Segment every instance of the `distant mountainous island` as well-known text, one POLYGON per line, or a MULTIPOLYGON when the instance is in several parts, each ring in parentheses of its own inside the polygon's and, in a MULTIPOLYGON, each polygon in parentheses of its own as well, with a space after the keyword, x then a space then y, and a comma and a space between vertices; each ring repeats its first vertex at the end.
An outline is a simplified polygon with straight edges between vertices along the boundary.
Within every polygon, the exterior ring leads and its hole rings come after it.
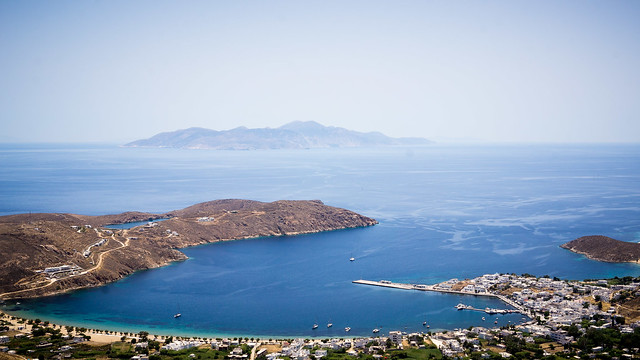
POLYGON ((363 133, 338 127, 324 126, 316 122, 311 121, 305 122, 295 121, 274 129, 270 128, 259 128, 251 129, 244 127, 240 127, 229 130, 219 131, 195 127, 171 132, 161 133, 147 139, 137 140, 124 145, 124 147, 156 147, 194 149, 234 150, 283 149, 341 148, 356 147, 368 147, 402 145, 430 145, 432 141, 422 138, 392 138, 378 132, 363 133))
POLYGON ((377 221, 348 210, 325 205, 320 200, 306 201, 277 201, 269 203, 247 200, 230 199, 206 202, 163 214, 136 212, 127 212, 115 215, 92 216, 52 213, 0 216, 0 298, 21 298, 48 295, 86 287, 97 286, 118 280, 136 271, 163 266, 174 261, 186 260, 186 255, 176 249, 202 244, 226 240, 299 234, 376 225, 377 221), (127 223, 138 221, 145 222, 130 229, 109 229, 107 225, 127 223), (167 219, 162 221, 146 223, 158 219, 167 219))
POLYGON ((621 241, 606 236, 598 235, 592 235, 579 238, 561 245, 561 247, 586 256, 591 259, 600 261, 611 262, 631 262, 640 263, 640 244, 636 243, 621 241))

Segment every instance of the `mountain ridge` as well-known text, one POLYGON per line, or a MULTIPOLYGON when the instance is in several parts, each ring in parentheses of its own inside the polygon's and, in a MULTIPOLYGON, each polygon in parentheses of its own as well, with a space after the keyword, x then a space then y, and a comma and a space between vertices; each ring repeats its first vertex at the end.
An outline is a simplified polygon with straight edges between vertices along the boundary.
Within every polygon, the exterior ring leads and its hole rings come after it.
POLYGON ((324 148, 363 147, 408 145, 427 145, 433 142, 423 138, 395 138, 389 137, 379 132, 360 132, 338 127, 328 126, 312 121, 293 121, 277 128, 249 128, 242 126, 227 130, 218 131, 199 127, 195 127, 157 134, 149 138, 137 140, 123 145, 123 147, 147 147, 224 150, 253 150, 276 149, 301 149, 324 148))

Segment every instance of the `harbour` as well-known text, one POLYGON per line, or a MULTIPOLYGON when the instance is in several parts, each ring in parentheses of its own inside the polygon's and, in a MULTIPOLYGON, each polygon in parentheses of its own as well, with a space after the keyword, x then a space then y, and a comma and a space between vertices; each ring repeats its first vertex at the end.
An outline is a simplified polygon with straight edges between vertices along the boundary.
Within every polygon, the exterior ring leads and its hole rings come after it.
POLYGON ((361 279, 352 281, 354 283, 364 285, 385 287, 406 290, 429 291, 435 292, 461 295, 478 296, 482 296, 496 298, 500 300, 504 303, 516 309, 515 310, 509 309, 484 308, 484 309, 474 307, 469 305, 459 304, 455 307, 459 310, 466 310, 481 311, 490 314, 497 314, 520 313, 529 316, 531 315, 529 311, 522 306, 502 295, 489 292, 472 292, 460 290, 455 290, 438 287, 439 283, 434 285, 420 284, 396 283, 386 280, 374 281, 361 279))
MULTIPOLYGON (((190 260, 134 274, 116 283, 46 298, 20 300, 21 304, 7 303, 5 310, 13 315, 88 328, 184 336, 243 337, 329 337, 345 335, 344 327, 350 327, 349 336, 369 336, 374 328, 422 331, 430 324, 429 332, 483 325, 482 316, 499 326, 521 322, 522 314, 487 315, 481 312, 454 309, 460 302, 478 308, 506 308, 498 297, 457 292, 459 285, 434 291, 413 291, 353 284, 353 279, 389 280, 395 283, 434 284, 456 277, 467 280, 488 273, 546 275, 563 279, 605 278, 640 275, 638 265, 593 262, 556 246, 585 234, 603 234, 622 240, 637 241, 633 231, 613 231, 638 222, 637 210, 616 211, 613 217, 588 216, 579 210, 585 201, 606 194, 602 209, 627 209, 636 202, 623 196, 637 190, 636 183, 617 180, 638 177, 637 147, 495 147, 414 149, 410 158, 403 149, 365 151, 353 150, 325 150, 233 153, 164 151, 102 147, 76 149, 53 146, 45 149, 3 149, 6 186, 2 188, 4 214, 30 212, 66 212, 93 215, 118 213, 131 209, 159 214, 201 201, 231 197, 271 201, 282 198, 322 199, 325 204, 353 209, 379 220, 380 224, 370 228, 277 238, 262 238, 205 245, 181 250, 190 260), (74 164, 67 172, 44 172, 50 181, 38 181, 32 169, 59 169, 74 164), (592 168, 602 169, 607 177, 589 178, 592 168), (296 165, 310 162, 323 167, 309 171, 296 165), (580 176, 571 180, 572 197, 566 197, 567 176, 580 176), (84 161, 88 150, 95 161, 84 161), (536 177, 542 173, 559 181, 536 177), (496 187, 510 192, 490 193, 496 187), (321 258, 324 266, 311 265, 321 258), (583 169, 576 172, 565 163, 583 169), (537 217, 550 212, 558 216, 537 217), (86 189, 79 197, 76 189, 86 189), (366 177, 367 187, 360 185, 366 177), (180 169, 168 172, 159 169, 180 169)), ((67 261, 53 266, 73 265, 67 261)), ((96 242, 88 242, 79 252, 96 242)))

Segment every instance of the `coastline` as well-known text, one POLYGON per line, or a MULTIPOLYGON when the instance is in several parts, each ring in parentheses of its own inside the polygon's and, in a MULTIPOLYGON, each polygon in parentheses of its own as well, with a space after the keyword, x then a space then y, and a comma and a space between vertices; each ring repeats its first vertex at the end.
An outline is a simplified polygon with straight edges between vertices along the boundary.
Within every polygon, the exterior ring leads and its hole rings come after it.
MULTIPOLYGON (((11 296, 11 294, 24 292, 27 293, 38 290, 38 288, 20 290, 11 292, 7 292, 0 294, 0 300, 7 300, 26 299, 31 298, 35 299, 43 297, 56 296, 90 288, 95 288, 105 286, 122 280, 141 271, 148 271, 168 266, 177 263, 188 260, 190 258, 180 250, 210 245, 217 243, 259 239, 264 238, 311 235, 320 233, 338 231, 342 231, 368 227, 374 225, 364 225, 366 226, 346 227, 340 227, 323 230, 314 230, 272 235, 252 235, 243 237, 220 239, 208 242, 204 242, 177 248, 174 249, 184 256, 184 258, 174 260, 170 260, 153 267, 143 268, 137 269, 118 278, 110 282, 106 282, 91 286, 80 286, 67 288, 42 294, 32 294, 25 296, 11 296)), ((42 286, 47 287, 53 285, 55 282, 42 286)), ((122 229, 126 231, 127 229, 122 229)))
POLYGON ((632 261, 615 261, 602 258, 599 257, 586 252, 576 250, 566 247, 568 248, 562 247, 565 249, 576 254, 584 256, 587 259, 595 261, 608 263, 615 264, 639 264, 640 266, 640 259, 632 261))
MULTIPOLYGON (((396 283, 386 280, 375 281, 367 280, 353 280, 353 284, 366 285, 377 287, 424 292, 442 293, 448 295, 461 295, 471 298, 492 298, 500 301, 512 309, 505 309, 489 307, 476 307, 463 300, 449 310, 453 314, 465 310, 483 313, 487 316, 496 316, 495 326, 487 322, 488 328, 496 330, 499 326, 497 316, 522 315, 522 321, 508 324, 518 326, 529 326, 538 323, 541 313, 546 312, 545 317, 552 326, 569 321, 579 321, 586 315, 607 314, 611 315, 612 300, 616 293, 640 288, 640 281, 625 285, 605 286, 606 280, 576 282, 545 277, 538 278, 526 275, 504 274, 495 273, 464 280, 452 279, 432 285, 413 283, 396 283), (580 295, 575 295, 565 299, 566 303, 553 301, 555 296, 579 288, 580 295), (592 303, 591 298, 593 292, 607 301, 599 306, 583 306, 592 303), (530 296, 538 300, 532 302, 530 296), (548 314, 554 314, 550 319, 548 314)), ((12 312, 2 308, 0 312, 1 319, 14 317, 11 321, 11 330, 28 334, 33 327, 27 324, 33 320, 37 323, 42 321, 48 326, 67 330, 66 326, 75 327, 74 332, 91 336, 91 340, 97 343, 110 343, 121 340, 123 336, 127 338, 136 338, 136 334, 144 332, 150 334, 150 338, 160 341, 170 337, 208 341, 224 338, 267 339, 279 340, 297 338, 325 339, 332 338, 367 338, 384 336, 387 331, 397 331, 396 326, 384 324, 384 332, 377 333, 383 329, 383 325, 377 325, 372 335, 367 336, 357 332, 352 335, 341 332, 337 334, 326 334, 319 331, 311 336, 299 334, 275 335, 204 332, 190 330, 156 329, 149 325, 130 328, 104 323, 105 327, 99 328, 89 325, 52 317, 37 320, 23 315, 18 311, 12 312)), ((425 320, 422 324, 421 334, 451 330, 449 329, 430 329, 425 320)), ((473 327, 486 328, 482 325, 473 327)), ((3 308, 9 304, 3 303, 3 308)))
POLYGON ((586 235, 560 245, 559 247, 581 255, 591 260, 610 263, 623 263, 640 264, 640 243, 634 242, 621 241, 604 235, 586 235))
MULTIPOLYGON (((16 333, 20 333, 27 334, 31 333, 33 326, 27 323, 29 319, 17 317, 0 309, 0 319, 11 322, 10 331, 14 331, 16 333), (21 320, 26 320, 22 324, 21 320)), ((86 335, 92 336, 89 342, 97 345, 111 344, 117 341, 121 341, 122 335, 107 334, 99 332, 94 329, 87 329, 86 335)), ((69 335, 70 333, 67 332, 65 324, 49 322, 49 326, 56 327, 60 329, 63 334, 69 335)))
MULTIPOLYGON (((343 332, 339 326, 334 332, 324 333, 321 328, 317 333, 310 334, 300 330, 285 334, 276 335, 267 333, 261 334, 257 333, 223 332, 213 330, 201 331, 190 329, 157 328, 149 324, 139 326, 117 323, 101 322, 101 327, 96 327, 94 322, 86 322, 70 320, 53 316, 40 315, 30 316, 19 311, 14 312, 4 309, 0 311, 9 315, 34 320, 38 318, 49 321, 50 323, 65 326, 84 327, 91 330, 90 334, 100 334, 105 331, 138 333, 143 330, 158 337, 176 336, 189 338, 202 337, 210 339, 223 338, 249 338, 274 339, 309 338, 315 339, 338 338, 361 338, 371 336, 371 327, 364 332, 358 332, 356 327, 350 334, 343 332)), ((354 280, 352 284, 376 285, 391 288, 399 288, 407 290, 419 290, 424 293, 425 288, 413 284, 384 283, 360 280, 354 280)), ((455 297, 461 295, 476 298, 479 294, 456 291, 445 291, 439 290, 433 285, 422 285, 428 287, 430 292, 439 293, 444 296, 450 296, 455 297)), ((480 294, 496 301, 496 307, 498 303, 520 308, 500 295, 488 294, 480 294)), ((421 331, 446 331, 451 329, 446 327, 423 327, 421 331)), ((396 330, 394 326, 385 325, 385 330, 374 336, 383 336, 387 331, 396 330)), ((375 326, 382 328, 382 324, 375 326)))
MULTIPOLYGON (((86 324, 62 321, 58 319, 49 320, 45 319, 40 320, 49 322, 49 326, 55 326, 66 331, 64 327, 69 326, 77 328, 87 328, 86 334, 91 336, 91 342, 95 342, 101 344, 109 344, 114 342, 121 341, 122 333, 130 333, 135 335, 126 337, 129 339, 134 338, 139 339, 136 335, 142 331, 148 332, 150 338, 163 341, 169 337, 194 338, 201 338, 212 340, 223 338, 233 339, 234 338, 245 338, 283 340, 294 338, 306 338, 317 339, 340 338, 347 339, 362 338, 366 336, 351 335, 343 334, 339 336, 335 335, 328 335, 324 336, 320 335, 314 336, 286 335, 248 334, 216 332, 188 332, 164 330, 142 327, 136 329, 119 326, 115 327, 107 326, 101 329, 90 327, 86 324), (104 332, 118 333, 116 334, 109 334, 104 332)), ((30 320, 35 320, 36 318, 27 317, 0 309, 0 316, 5 315, 4 321, 8 318, 15 317, 15 320, 11 320, 12 326, 16 328, 24 325, 24 329, 15 331, 26 334, 30 333, 32 326, 26 324, 30 320), (19 320, 24 320, 25 324, 20 323, 19 320)))
POLYGON ((131 219, 138 220, 148 214, 127 212, 117 215, 89 216, 65 214, 24 214, 2 217, 0 222, 7 237, 4 246, 8 249, 0 259, 8 263, 19 257, 20 263, 6 274, 0 273, 2 293, 0 299, 33 298, 60 294, 79 289, 96 287, 115 282, 138 271, 163 267, 189 258, 179 249, 220 242, 268 237, 290 236, 373 226, 379 223, 375 220, 345 209, 325 205, 320 200, 296 201, 281 200, 269 203, 233 199, 206 202, 164 214, 156 214, 152 216, 166 219, 127 229, 109 229, 108 225, 131 219), (58 275, 47 272, 59 266, 76 269, 58 275), (21 246, 13 248, 12 243, 21 246))

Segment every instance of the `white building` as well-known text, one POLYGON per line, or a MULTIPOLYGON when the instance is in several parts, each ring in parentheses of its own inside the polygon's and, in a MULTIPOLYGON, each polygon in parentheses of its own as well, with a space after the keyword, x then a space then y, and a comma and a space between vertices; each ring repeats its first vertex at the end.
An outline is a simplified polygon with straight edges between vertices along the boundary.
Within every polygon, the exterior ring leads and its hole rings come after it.
POLYGON ((400 331, 390 331, 389 334, 389 338, 393 343, 400 344, 402 343, 402 332, 400 331))

